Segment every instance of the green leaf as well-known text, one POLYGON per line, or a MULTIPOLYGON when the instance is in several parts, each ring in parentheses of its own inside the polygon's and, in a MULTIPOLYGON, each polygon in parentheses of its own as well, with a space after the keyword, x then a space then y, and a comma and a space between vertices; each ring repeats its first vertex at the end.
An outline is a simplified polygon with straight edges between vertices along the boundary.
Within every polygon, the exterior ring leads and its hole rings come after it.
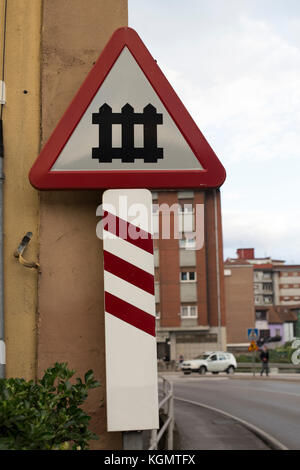
POLYGON ((79 406, 85 402, 90 389, 100 385, 94 378, 93 371, 89 370, 84 377, 85 383, 78 377, 74 386, 70 381, 75 372, 68 369, 67 363, 55 363, 54 367, 49 367, 45 372, 43 378, 36 383, 32 381, 27 382, 21 378, 0 379, 0 449, 23 450, 47 450, 66 446, 69 441, 73 441, 76 448, 87 449, 89 440, 98 438, 88 428, 90 417, 79 406))

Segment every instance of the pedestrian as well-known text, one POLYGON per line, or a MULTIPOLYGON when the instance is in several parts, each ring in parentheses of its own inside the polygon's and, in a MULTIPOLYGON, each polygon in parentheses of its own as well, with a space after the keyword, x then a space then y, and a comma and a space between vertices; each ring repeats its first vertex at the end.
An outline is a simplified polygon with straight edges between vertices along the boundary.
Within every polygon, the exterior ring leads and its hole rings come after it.
POLYGON ((268 376, 269 372, 269 353, 267 349, 266 345, 264 345, 262 350, 260 354, 260 358, 262 362, 262 367, 260 375, 262 376, 264 371, 266 372, 266 376, 268 376))
POLYGON ((179 363, 182 363, 184 361, 184 357, 185 356, 181 355, 179 357, 179 363))

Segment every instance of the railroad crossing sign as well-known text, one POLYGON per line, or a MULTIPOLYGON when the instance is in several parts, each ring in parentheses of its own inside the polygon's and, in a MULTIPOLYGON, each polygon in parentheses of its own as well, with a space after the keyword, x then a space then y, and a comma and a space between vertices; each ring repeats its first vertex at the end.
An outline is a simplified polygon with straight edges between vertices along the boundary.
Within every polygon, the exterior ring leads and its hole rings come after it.
POLYGON ((256 341, 259 337, 259 330, 256 328, 249 328, 247 331, 248 338, 249 340, 253 340, 256 341))
POLYGON ((31 169, 29 177, 32 185, 39 189, 157 188, 219 187, 225 181, 225 170, 184 106, 137 34, 132 28, 123 27, 115 32, 60 121, 31 169))
POLYGON ((30 183, 36 188, 43 190, 66 189, 110 189, 103 194, 103 205, 114 205, 118 210, 107 214, 107 223, 103 228, 105 309, 105 327, 107 390, 107 414, 109 431, 154 429, 159 428, 155 326, 154 268, 151 225, 138 227, 143 236, 137 237, 119 235, 124 228, 135 229, 136 223, 126 216, 122 218, 117 203, 121 189, 123 196, 145 206, 150 218, 152 213, 150 189, 208 188, 222 186, 226 176, 224 168, 156 63, 135 31, 127 27, 116 30, 39 155, 29 174, 30 183))

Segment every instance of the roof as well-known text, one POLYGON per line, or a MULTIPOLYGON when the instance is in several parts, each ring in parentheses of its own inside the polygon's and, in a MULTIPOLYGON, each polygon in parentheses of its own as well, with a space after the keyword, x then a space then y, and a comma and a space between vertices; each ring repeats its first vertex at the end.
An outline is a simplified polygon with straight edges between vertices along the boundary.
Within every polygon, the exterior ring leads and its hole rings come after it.
POLYGON ((299 271, 300 269, 300 265, 277 265, 273 267, 278 271, 286 271, 284 270, 291 271, 299 271))
POLYGON ((293 311, 293 310, 300 309, 300 304, 294 304, 292 305, 288 305, 288 308, 293 311))
POLYGON ((267 313, 268 323, 276 323, 276 324, 280 323, 284 323, 284 322, 278 312, 274 307, 271 307, 268 311, 267 313))
POLYGON ((237 266, 252 266, 254 265, 245 260, 241 259, 231 259, 227 258, 224 263, 224 265, 237 266))
POLYGON ((275 324, 280 324, 288 322, 294 322, 298 320, 297 316, 293 311, 293 309, 300 308, 300 305, 296 306, 261 306, 263 307, 256 306, 255 309, 257 311, 267 311, 267 319, 268 323, 275 324))
POLYGON ((267 263, 263 264, 253 264, 254 268, 254 269, 259 270, 269 269, 268 270, 273 269, 273 267, 274 267, 272 263, 267 263))
POLYGON ((278 306, 276 308, 283 322, 293 322, 297 321, 297 316, 293 312, 290 307, 284 306, 278 306))

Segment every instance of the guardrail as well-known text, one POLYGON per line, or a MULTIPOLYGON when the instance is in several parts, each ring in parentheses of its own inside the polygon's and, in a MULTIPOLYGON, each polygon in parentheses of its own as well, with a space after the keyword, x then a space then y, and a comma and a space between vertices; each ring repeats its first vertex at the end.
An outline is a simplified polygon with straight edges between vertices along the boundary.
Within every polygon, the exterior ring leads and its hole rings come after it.
POLYGON ((152 430, 151 433, 150 445, 149 450, 157 450, 158 444, 165 432, 167 432, 167 450, 173 450, 173 443, 174 421, 174 403, 173 384, 171 383, 163 377, 159 377, 163 380, 162 395, 163 395, 161 401, 159 401, 159 410, 163 410, 167 418, 160 430, 152 430))
MULTIPOLYGON (((291 363, 277 363, 269 362, 269 368, 275 368, 283 370, 287 370, 291 371, 300 372, 300 365, 295 365, 291 363)), ((251 368, 255 367, 255 369, 261 369, 261 362, 257 362, 253 363, 249 362, 241 362, 237 363, 237 370, 242 369, 251 368)))

